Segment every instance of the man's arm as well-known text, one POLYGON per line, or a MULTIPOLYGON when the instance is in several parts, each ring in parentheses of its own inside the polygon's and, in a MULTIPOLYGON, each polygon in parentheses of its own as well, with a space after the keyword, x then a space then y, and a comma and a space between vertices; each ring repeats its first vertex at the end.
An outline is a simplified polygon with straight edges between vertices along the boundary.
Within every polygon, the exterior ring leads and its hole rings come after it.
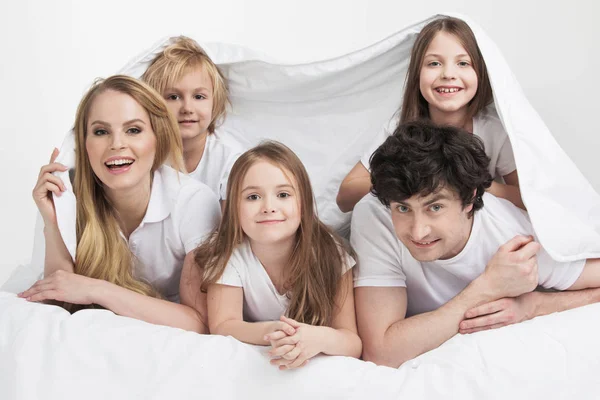
POLYGON ((460 323, 459 333, 470 333, 497 328, 531 319, 540 316, 571 309, 594 303, 600 302, 600 259, 588 259, 581 274, 572 286, 563 292, 536 292, 526 293, 514 298, 505 298, 478 306, 466 312, 464 321, 460 323))

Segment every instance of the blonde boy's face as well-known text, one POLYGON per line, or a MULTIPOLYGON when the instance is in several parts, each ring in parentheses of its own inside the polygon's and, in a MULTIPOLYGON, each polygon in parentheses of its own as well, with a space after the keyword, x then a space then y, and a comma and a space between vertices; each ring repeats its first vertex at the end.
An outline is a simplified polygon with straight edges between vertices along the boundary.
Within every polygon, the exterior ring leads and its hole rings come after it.
POLYGON ((197 140, 203 140, 208 132, 208 128, 212 120, 213 96, 213 86, 212 81, 208 73, 202 67, 197 67, 185 73, 182 78, 171 87, 165 89, 163 95, 170 111, 177 119, 185 149, 187 143, 197 140))

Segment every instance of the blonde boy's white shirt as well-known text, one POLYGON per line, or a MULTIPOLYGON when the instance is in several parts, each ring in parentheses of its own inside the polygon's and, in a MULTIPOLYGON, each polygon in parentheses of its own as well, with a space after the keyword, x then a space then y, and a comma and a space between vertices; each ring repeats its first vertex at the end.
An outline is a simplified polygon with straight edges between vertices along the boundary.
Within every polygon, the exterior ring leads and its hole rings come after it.
MULTIPOLYGON (((279 293, 260 261, 252 251, 251 246, 246 239, 244 242, 235 248, 222 276, 216 283, 229 286, 242 287, 244 296, 243 313, 244 321, 249 322, 274 321, 285 315, 289 306, 289 299, 286 294, 279 293)), ((345 261, 342 275, 355 266, 355 260, 343 250, 339 251, 343 251, 345 261)))
POLYGON ((231 135, 223 134, 217 131, 212 134, 207 135, 205 147, 203 155, 198 165, 195 170, 189 173, 189 176, 205 184, 222 200, 226 199, 227 184, 230 171, 237 158, 242 154, 244 150, 243 146, 234 139, 231 135))
MULTIPOLYGON (((380 203, 378 199, 369 194, 362 199, 354 209, 351 232, 351 244, 356 252, 358 265, 354 270, 354 287, 407 287, 407 316, 435 310, 457 295, 473 280, 483 272, 487 264, 500 246, 518 234, 536 236, 526 212, 518 208, 508 201, 487 193, 483 195, 484 207, 475 213, 473 225, 469 239, 464 249, 456 256, 450 259, 430 262, 420 262, 413 258, 408 250, 396 236, 391 217, 391 211, 380 203)), ((537 254, 539 269, 539 285, 548 288, 563 290, 571 286, 580 275, 585 264, 585 260, 564 263, 553 260, 543 248, 537 254)))
POLYGON ((207 238, 220 222, 221 214, 218 198, 209 187, 188 177, 167 166, 162 166, 154 174, 150 199, 146 213, 140 225, 131 234, 128 241, 129 247, 134 256, 134 276, 149 283, 167 299, 173 301, 179 302, 179 284, 185 256, 207 238))

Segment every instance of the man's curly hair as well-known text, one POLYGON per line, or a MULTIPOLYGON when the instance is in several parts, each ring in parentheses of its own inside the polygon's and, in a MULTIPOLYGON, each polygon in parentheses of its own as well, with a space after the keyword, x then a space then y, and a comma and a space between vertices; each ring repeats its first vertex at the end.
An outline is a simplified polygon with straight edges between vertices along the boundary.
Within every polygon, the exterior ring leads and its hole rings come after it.
POLYGON ((463 130, 450 126, 438 126, 426 121, 401 123, 395 131, 372 155, 370 160, 372 188, 370 192, 389 208, 390 202, 401 202, 415 195, 423 197, 447 188, 455 192, 465 208, 472 203, 471 217, 476 210, 483 208, 482 196, 486 188, 490 187, 492 178, 488 171, 489 159, 486 154, 483 143, 480 138, 463 130))

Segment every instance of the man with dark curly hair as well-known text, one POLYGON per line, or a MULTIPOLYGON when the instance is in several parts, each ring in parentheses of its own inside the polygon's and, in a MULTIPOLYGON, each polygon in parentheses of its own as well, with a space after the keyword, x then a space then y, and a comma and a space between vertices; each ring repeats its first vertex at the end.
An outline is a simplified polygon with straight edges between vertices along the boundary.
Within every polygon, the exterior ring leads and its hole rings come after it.
POLYGON ((353 214, 351 240, 358 257, 358 265, 355 269, 355 298, 359 332, 363 342, 363 358, 379 364, 397 367, 405 361, 437 347, 457 333, 468 333, 495 328, 546 314, 600 301, 600 263, 600 259, 556 262, 535 241, 533 228, 526 213, 509 202, 485 192, 492 180, 488 170, 489 161, 480 138, 454 127, 438 127, 424 121, 401 124, 370 158, 372 191, 357 204, 353 214), (534 292, 537 286, 568 292, 534 292))

